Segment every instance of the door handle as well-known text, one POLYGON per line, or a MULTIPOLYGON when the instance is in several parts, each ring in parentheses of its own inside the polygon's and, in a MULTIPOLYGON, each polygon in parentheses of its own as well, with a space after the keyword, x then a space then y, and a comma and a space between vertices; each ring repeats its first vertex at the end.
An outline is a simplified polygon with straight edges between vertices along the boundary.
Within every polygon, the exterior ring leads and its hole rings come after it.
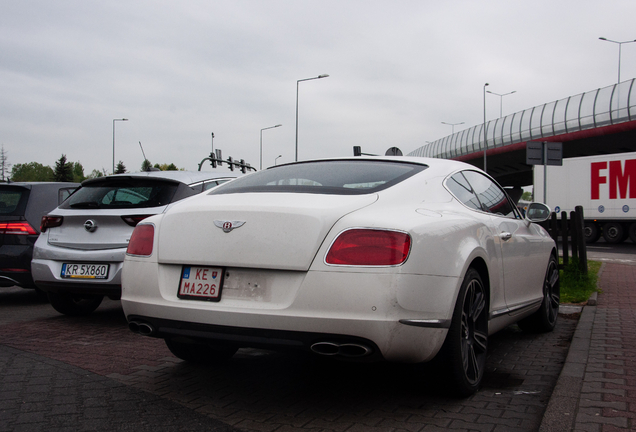
POLYGON ((512 238, 512 234, 509 232, 503 232, 500 234, 500 238, 505 241, 510 240, 512 238))

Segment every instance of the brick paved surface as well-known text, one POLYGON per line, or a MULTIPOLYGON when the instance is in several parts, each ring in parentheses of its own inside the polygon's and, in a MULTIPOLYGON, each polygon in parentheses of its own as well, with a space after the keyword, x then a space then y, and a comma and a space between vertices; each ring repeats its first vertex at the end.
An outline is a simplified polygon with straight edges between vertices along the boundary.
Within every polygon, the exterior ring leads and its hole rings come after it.
POLYGON ((20 292, 4 303, 5 297, 0 291, 0 373, 3 379, 0 389, 0 430, 197 430, 290 431, 537 431, 566 356, 577 320, 561 318, 554 333, 539 335, 525 334, 513 326, 492 338, 484 388, 474 396, 460 401, 446 396, 444 382, 431 368, 386 364, 329 363, 300 355, 243 349, 225 366, 217 368, 188 365, 173 357, 161 340, 139 336, 128 331, 119 303, 106 301, 91 317, 73 318, 56 314, 46 303, 19 301, 20 292))
POLYGON ((540 431, 582 431, 605 432, 628 430, 636 430, 636 266, 606 263, 603 267, 599 285, 600 290, 596 306, 586 306, 583 311, 566 362, 541 426, 540 431))
POLYGON ((575 430, 591 431, 636 430, 636 266, 607 264, 603 271, 594 319, 588 361, 583 384, 579 408, 575 423, 575 430))

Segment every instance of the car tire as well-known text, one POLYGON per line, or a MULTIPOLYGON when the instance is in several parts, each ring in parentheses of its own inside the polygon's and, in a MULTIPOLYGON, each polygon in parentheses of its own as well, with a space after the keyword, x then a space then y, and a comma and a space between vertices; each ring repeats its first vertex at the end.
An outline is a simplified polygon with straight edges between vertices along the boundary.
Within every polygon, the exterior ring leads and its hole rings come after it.
POLYGON ((607 243, 613 244, 617 244, 621 242, 625 239, 624 234, 624 230, 622 224, 615 222, 609 222, 603 225, 603 237, 607 243))
POLYGON ((480 275, 474 268, 470 268, 464 278, 454 310, 452 321, 442 350, 449 377, 452 384, 453 391, 457 396, 464 397, 472 395, 479 389, 485 372, 488 340, 488 316, 489 312, 487 292, 480 275))
POLYGON ((519 321, 518 325, 522 330, 537 333, 550 332, 555 328, 558 316, 560 300, 560 286, 558 265, 555 256, 551 254, 543 284, 543 299, 539 310, 530 316, 519 321))
POLYGON ((48 297, 50 303, 57 312, 71 316, 83 316, 88 315, 97 309, 103 300, 103 296, 80 297, 70 294, 61 294, 49 292, 48 297))
POLYGON ((200 364, 205 364, 218 363, 229 360, 237 351, 238 347, 227 345, 214 345, 194 343, 177 341, 177 340, 166 338, 165 342, 168 348, 176 357, 185 361, 200 364))
POLYGON ((589 244, 594 243, 600 238, 601 232, 597 224, 593 222, 585 222, 584 227, 584 232, 585 242, 589 244))

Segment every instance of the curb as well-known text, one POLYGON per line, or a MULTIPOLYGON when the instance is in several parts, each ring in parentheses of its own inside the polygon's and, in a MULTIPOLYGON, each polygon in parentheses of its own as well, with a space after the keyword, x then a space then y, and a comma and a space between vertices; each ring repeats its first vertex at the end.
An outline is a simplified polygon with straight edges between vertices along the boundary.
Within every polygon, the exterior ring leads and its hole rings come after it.
MULTIPOLYGON (((592 331, 596 310, 598 290, 590 296, 586 306, 584 306, 573 337, 568 354, 545 412, 539 430, 541 432, 560 432, 569 431, 573 429, 588 361, 592 331)), ((603 263, 598 273, 597 290, 605 264, 603 263)))

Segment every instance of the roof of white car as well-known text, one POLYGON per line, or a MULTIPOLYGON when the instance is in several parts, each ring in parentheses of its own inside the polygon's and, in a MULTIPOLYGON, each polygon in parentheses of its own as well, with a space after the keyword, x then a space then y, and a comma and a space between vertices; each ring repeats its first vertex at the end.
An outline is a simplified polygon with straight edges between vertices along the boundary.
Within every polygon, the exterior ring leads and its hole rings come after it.
POLYGON ((470 169, 481 170, 478 168, 464 162, 446 159, 408 156, 349 156, 351 157, 328 158, 311 160, 296 162, 292 162, 285 164, 280 164, 277 166, 292 165, 296 163, 323 161, 367 160, 374 161, 381 161, 406 162, 426 165, 430 168, 433 168, 435 172, 439 171, 448 172, 464 169, 470 169))
POLYGON ((239 174, 226 171, 217 170, 219 171, 153 171, 130 173, 111 175, 103 178, 133 177, 134 178, 160 178, 174 180, 182 182, 188 185, 203 181, 224 178, 233 178, 238 177, 239 174))

